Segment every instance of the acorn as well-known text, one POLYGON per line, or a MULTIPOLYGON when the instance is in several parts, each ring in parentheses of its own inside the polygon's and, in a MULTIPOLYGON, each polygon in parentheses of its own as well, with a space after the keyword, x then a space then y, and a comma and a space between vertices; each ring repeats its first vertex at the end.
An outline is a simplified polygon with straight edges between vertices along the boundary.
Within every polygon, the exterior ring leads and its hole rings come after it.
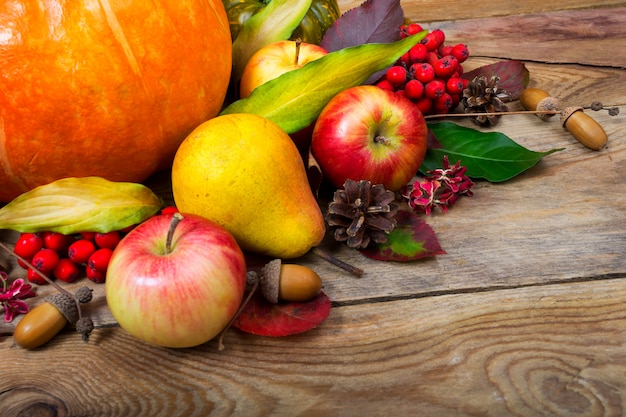
MULTIPOLYGON (((560 112, 562 126, 568 131, 583 145, 593 150, 601 150, 606 146, 608 138, 606 133, 598 122, 584 112, 582 107, 567 107, 560 112)), ((559 101, 543 90, 536 88, 526 88, 521 93, 519 99, 523 107, 528 110, 541 112, 544 111, 555 111, 559 110, 559 101)), ((546 120, 555 114, 549 113, 536 113, 542 120, 546 120)))
POLYGON ((601 150, 606 146, 608 139, 606 132, 598 122, 584 112, 582 107, 566 107, 561 115, 561 120, 562 126, 572 134, 580 143, 593 150, 601 150))
POLYGON ((59 293, 48 296, 44 302, 36 306, 32 309, 18 322, 13 335, 13 339, 16 345, 28 349, 33 349, 43 345, 53 338, 57 334, 69 323, 73 324, 77 322, 78 318, 78 310, 74 299, 69 295, 65 293, 59 293))
MULTIPOLYGON (((524 108, 528 110, 541 112, 550 111, 557 111, 559 106, 559 102, 557 98, 552 97, 546 92, 537 88, 526 88, 521 93, 519 97, 520 102, 524 108)), ((557 113, 536 113, 536 116, 543 120, 546 120, 554 116, 557 113)))
POLYGON ((271 261, 263 267, 260 278, 261 291, 266 300, 274 304, 279 303, 279 300, 290 302, 303 302, 310 301, 318 295, 322 287, 322 281, 319 275, 310 268, 302 265, 294 264, 283 264, 279 258, 271 261))

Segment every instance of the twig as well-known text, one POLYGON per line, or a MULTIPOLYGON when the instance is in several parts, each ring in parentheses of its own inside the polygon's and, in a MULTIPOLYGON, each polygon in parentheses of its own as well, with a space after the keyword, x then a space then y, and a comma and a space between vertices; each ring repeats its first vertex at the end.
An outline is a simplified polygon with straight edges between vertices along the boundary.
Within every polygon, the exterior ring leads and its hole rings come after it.
POLYGON ((358 277, 362 277, 364 273, 363 270, 345 262, 338 259, 322 249, 318 247, 312 248, 312 253, 318 256, 336 266, 358 277))

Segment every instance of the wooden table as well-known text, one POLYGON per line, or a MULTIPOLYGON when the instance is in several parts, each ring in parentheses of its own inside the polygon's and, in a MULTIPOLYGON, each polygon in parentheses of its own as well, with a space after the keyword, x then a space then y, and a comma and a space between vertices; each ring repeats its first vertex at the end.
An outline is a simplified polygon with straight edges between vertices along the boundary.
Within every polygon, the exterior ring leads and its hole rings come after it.
MULTIPOLYGON (((595 100, 622 108, 619 117, 610 117, 604 112, 592 113, 609 134, 609 147, 598 152, 584 148, 559 126, 558 121, 544 122, 533 116, 505 116, 496 128, 522 145, 536 151, 565 147, 522 175, 504 183, 477 182, 474 198, 462 198, 448 214, 427 217, 447 254, 407 264, 376 262, 346 248, 336 251, 336 256, 367 271, 361 279, 350 275, 311 255, 302 259, 324 278, 324 289, 334 304, 330 316, 320 327, 300 335, 282 338, 263 338, 230 330, 222 352, 214 341, 196 348, 177 350, 154 347, 138 341, 117 326, 107 310, 101 286, 89 308, 97 325, 87 345, 73 332, 67 331, 42 348, 30 352, 12 346, 11 327, 3 324, 0 345, 0 415, 5 416, 403 416, 622 416, 626 411, 626 47, 626 1, 471 1, 402 1, 406 16, 445 30, 449 42, 467 42, 472 56, 466 70, 503 59, 524 59, 531 76, 530 84, 547 90, 566 104, 588 105, 595 100)), ((361 2, 342 0, 343 11, 361 2)))

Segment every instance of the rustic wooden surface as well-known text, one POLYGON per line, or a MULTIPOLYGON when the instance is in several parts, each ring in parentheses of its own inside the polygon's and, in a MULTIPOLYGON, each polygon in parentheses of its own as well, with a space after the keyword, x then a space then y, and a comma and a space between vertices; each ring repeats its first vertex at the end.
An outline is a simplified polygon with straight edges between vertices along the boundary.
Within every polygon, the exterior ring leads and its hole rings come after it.
MULTIPOLYGON (((618 117, 592 113, 609 134, 609 147, 597 153, 577 143, 553 120, 545 123, 532 116, 507 116, 496 128, 524 146, 539 151, 564 147, 515 179, 499 184, 478 181, 473 198, 462 198, 449 213, 427 218, 448 254, 408 264, 377 263, 343 247, 334 247, 336 256, 367 271, 358 279, 310 255, 301 260, 319 271, 334 307, 329 318, 318 328, 301 335, 277 339, 257 337, 231 330, 225 339, 226 349, 219 352, 215 341, 193 349, 172 350, 150 346, 131 337, 117 326, 107 309, 101 286, 96 287, 96 297, 88 307, 97 327, 87 345, 74 332, 66 331, 40 350, 28 351, 13 347, 10 335, 13 325, 0 324, 0 415, 5 416, 476 416, 622 416, 626 409, 626 106, 625 2, 609 1, 559 3, 491 1, 402 1, 406 16, 445 30, 449 42, 466 42, 473 56, 465 65, 467 70, 503 59, 523 59, 531 75, 531 86, 542 87, 567 104, 588 105, 595 100, 622 108, 618 117)), ((339 1, 345 11, 361 2, 339 1)), ((1 231, 0 237, 9 242, 13 235, 1 231)))

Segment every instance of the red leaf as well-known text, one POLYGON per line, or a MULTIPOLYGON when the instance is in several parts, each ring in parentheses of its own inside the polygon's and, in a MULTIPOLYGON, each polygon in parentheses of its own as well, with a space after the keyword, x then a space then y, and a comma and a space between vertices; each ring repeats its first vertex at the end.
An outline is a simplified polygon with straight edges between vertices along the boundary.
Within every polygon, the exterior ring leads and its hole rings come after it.
POLYGON ((517 100, 522 90, 528 86, 529 80, 529 72, 522 61, 512 60, 505 60, 477 68, 464 74, 463 78, 471 81, 478 76, 484 75, 488 79, 495 75, 500 76, 499 87, 507 91, 510 97, 509 100, 512 101, 517 100))
POLYGON ((447 253, 441 247, 433 230, 422 218, 412 211, 403 210, 398 212, 396 218, 398 223, 396 228, 389 236, 388 241, 384 244, 374 245, 360 251, 365 255, 371 259, 388 261, 405 262, 447 253))
POLYGON ((246 305, 232 325, 232 326, 245 332, 261 336, 279 337, 297 334, 307 331, 316 327, 328 317, 331 307, 329 298, 322 292, 313 300, 302 303, 288 303, 282 302, 275 304, 268 302, 258 290, 246 305))
POLYGON ((330 52, 349 47, 369 43, 390 43, 400 39, 400 27, 404 22, 404 14, 400 4, 400 0, 367 0, 359 6, 351 9, 338 18, 332 26, 328 29, 320 45, 330 52))

